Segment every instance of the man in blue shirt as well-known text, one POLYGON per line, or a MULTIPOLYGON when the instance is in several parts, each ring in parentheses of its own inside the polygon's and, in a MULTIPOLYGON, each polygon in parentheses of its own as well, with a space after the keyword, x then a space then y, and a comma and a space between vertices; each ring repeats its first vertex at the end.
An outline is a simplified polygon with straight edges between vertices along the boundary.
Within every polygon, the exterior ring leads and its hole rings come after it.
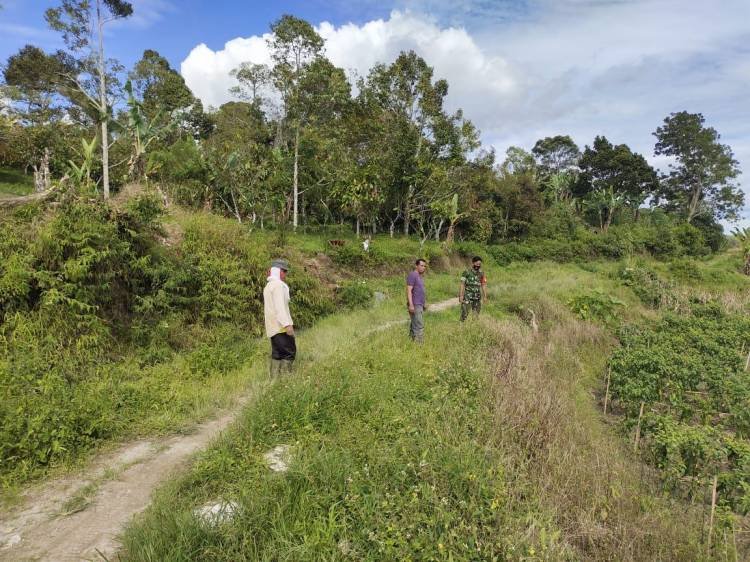
POLYGON ((410 326, 409 335, 412 340, 418 343, 423 343, 424 335, 424 328, 423 315, 426 305, 426 292, 423 278, 427 267, 426 261, 420 258, 416 260, 414 270, 408 274, 406 281, 407 305, 410 318, 410 326))

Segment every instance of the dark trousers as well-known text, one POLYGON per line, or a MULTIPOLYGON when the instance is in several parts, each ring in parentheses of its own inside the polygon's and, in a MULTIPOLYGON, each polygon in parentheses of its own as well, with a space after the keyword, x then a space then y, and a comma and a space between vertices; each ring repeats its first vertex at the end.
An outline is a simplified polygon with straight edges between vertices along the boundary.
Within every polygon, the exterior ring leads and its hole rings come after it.
POLYGON ((293 361, 296 356, 296 342, 294 337, 284 333, 280 333, 271 337, 272 359, 279 360, 288 360, 293 361))
POLYGON ((481 299, 476 300, 465 300, 461 305, 461 321, 465 321, 469 314, 470 310, 478 314, 480 313, 481 309, 481 299))

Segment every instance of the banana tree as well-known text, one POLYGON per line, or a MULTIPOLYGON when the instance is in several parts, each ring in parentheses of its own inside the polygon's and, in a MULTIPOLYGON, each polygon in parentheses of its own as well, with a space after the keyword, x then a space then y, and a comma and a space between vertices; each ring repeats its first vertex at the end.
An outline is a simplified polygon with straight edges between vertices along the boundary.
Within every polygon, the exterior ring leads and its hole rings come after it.
POLYGON ((598 189, 590 193, 584 203, 586 207, 596 212, 598 216, 600 229, 603 233, 607 231, 614 217, 615 212, 625 204, 625 198, 621 193, 616 193, 612 187, 604 189, 598 189))
POLYGON ((95 152, 97 148, 97 137, 95 136, 89 143, 82 137, 81 144, 82 149, 80 153, 82 160, 80 164, 77 164, 71 160, 68 161, 69 173, 75 185, 85 190, 89 189, 93 191, 96 185, 91 176, 92 168, 95 157, 95 152))
POLYGON ((165 125, 157 126, 162 114, 158 113, 150 122, 146 116, 141 103, 134 95, 132 84, 129 80, 124 87, 128 95, 127 106, 127 124, 124 128, 131 137, 132 141, 132 150, 128 167, 128 174, 131 179, 136 181, 146 178, 146 153, 150 144, 156 140, 164 133, 175 126, 175 121, 171 120, 165 125))

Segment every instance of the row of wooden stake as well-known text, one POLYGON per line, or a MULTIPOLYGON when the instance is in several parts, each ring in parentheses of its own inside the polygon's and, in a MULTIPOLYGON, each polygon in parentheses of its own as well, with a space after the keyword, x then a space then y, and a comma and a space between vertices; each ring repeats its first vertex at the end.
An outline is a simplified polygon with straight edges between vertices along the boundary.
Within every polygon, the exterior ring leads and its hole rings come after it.
MULTIPOLYGON (((713 538, 713 531, 714 521, 717 503, 717 493, 718 475, 714 475, 712 484, 711 503, 711 507, 709 521, 708 539, 707 544, 708 554, 710 557, 711 546, 713 538)), ((637 453, 640 441, 641 425, 645 404, 645 402, 641 401, 634 441, 634 453, 637 453)), ((606 416, 608 406, 611 375, 611 366, 607 374, 606 386, 603 411, 606 416)), ((748 353, 745 368, 746 371, 750 366, 750 353, 748 353)))

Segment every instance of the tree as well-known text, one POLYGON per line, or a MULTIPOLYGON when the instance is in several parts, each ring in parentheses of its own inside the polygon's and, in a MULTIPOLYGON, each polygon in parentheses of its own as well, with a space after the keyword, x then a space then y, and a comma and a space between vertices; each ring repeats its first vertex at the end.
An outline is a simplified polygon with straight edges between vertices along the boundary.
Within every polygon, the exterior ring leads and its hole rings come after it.
POLYGON ((539 169, 543 176, 547 176, 571 170, 575 168, 581 155, 579 148, 569 135, 556 135, 558 136, 544 138, 537 141, 532 149, 532 153, 536 157, 539 169))
POLYGON ((322 53, 324 41, 308 22, 290 15, 284 15, 270 27, 272 34, 268 41, 274 63, 273 72, 274 82, 282 95, 285 111, 285 118, 290 122, 294 132, 293 191, 293 225, 296 230, 298 225, 299 187, 299 156, 300 134, 304 119, 304 111, 299 102, 300 96, 299 86, 302 77, 308 66, 322 53))
POLYGON ((702 114, 684 112, 672 113, 654 133, 657 139, 654 154, 674 157, 674 162, 669 165, 669 173, 662 175, 661 196, 665 199, 667 207, 680 210, 690 223, 699 213, 707 212, 717 219, 735 219, 744 203, 744 195, 734 181, 741 172, 729 145, 719 143, 720 136, 714 128, 704 126, 705 119, 702 114))
POLYGON ((169 62, 156 51, 149 49, 144 51, 142 58, 138 61, 130 75, 134 91, 142 100, 142 108, 147 118, 154 119, 160 112, 164 120, 169 120, 176 111, 189 108, 195 103, 195 98, 180 74, 170 67, 169 62))
POLYGON ((30 167, 34 169, 35 190, 48 191, 51 180, 51 168, 62 162, 67 160, 65 153, 70 152, 66 137, 71 127, 62 121, 67 113, 63 97, 59 94, 63 91, 62 78, 66 73, 73 73, 73 68, 61 52, 51 55, 32 45, 27 45, 9 58, 3 73, 5 84, 0 90, 0 94, 9 101, 7 110, 17 124, 8 132, 10 145, 6 153, 6 159, 27 171, 30 167))
POLYGON ((636 211, 648 196, 653 196, 658 188, 658 178, 656 172, 647 162, 643 156, 632 152, 630 148, 624 144, 614 146, 603 136, 596 136, 592 147, 587 146, 579 162, 580 174, 573 190, 574 196, 589 199, 600 217, 600 228, 607 230, 611 223, 616 209, 624 205, 631 207, 636 211))
POLYGON ((601 231, 606 232, 610 226, 615 213, 619 209, 625 204, 625 197, 623 193, 617 191, 610 185, 606 185, 601 188, 591 191, 583 202, 584 207, 594 211, 598 217, 599 227, 601 231))
POLYGON ((390 157, 390 163, 397 167, 389 174, 393 179, 392 196, 387 198, 392 209, 400 209, 405 234, 409 233, 413 211, 419 209, 420 214, 430 207, 424 203, 432 199, 430 182, 441 176, 438 165, 455 166, 463 163, 468 152, 478 147, 477 133, 472 124, 464 118, 460 110, 449 116, 443 107, 449 84, 444 80, 433 80, 433 69, 420 57, 411 51, 401 53, 390 66, 378 65, 372 69, 361 89, 362 104, 379 109, 375 118, 381 123, 380 132, 386 136, 382 145, 386 145, 390 157), (419 192, 426 189, 426 197, 419 192))
POLYGON ((204 145, 210 176, 210 189, 208 203, 220 202, 240 223, 245 216, 260 217, 261 221, 269 206, 276 202, 277 187, 271 184, 271 179, 278 164, 270 145, 271 137, 262 113, 255 105, 244 102, 229 102, 221 106, 215 115, 216 129, 204 145))
POLYGON ((30 45, 26 45, 8 59, 3 74, 5 85, 1 92, 10 99, 14 107, 14 113, 23 123, 33 125, 42 125, 61 119, 64 113, 59 94, 62 76, 75 71, 62 54, 48 55, 40 48, 30 45))
POLYGON ((517 174, 530 174, 534 175, 536 171, 536 163, 532 154, 521 148, 514 146, 510 146, 506 151, 506 157, 500 168, 501 172, 508 175, 517 174))
POLYGON ((237 79, 239 84, 230 88, 230 93, 242 99, 261 106, 263 102, 263 98, 262 93, 263 89, 269 85, 271 80, 271 70, 266 64, 256 64, 249 62, 243 62, 236 68, 231 71, 231 75, 237 79))
POLYGON ((133 12, 132 3, 122 0, 63 0, 58 8, 51 8, 46 11, 45 17, 51 28, 62 33, 65 42, 71 52, 82 56, 78 61, 80 73, 89 73, 98 83, 98 98, 87 91, 86 87, 74 77, 75 82, 79 84, 80 90, 98 110, 98 119, 101 129, 102 167, 103 173, 102 180, 104 199, 109 198, 109 144, 108 123, 111 117, 110 105, 107 98, 108 90, 107 85, 108 77, 104 46, 104 27, 107 23, 130 16, 133 12), (99 44, 94 46, 94 31, 99 44))

